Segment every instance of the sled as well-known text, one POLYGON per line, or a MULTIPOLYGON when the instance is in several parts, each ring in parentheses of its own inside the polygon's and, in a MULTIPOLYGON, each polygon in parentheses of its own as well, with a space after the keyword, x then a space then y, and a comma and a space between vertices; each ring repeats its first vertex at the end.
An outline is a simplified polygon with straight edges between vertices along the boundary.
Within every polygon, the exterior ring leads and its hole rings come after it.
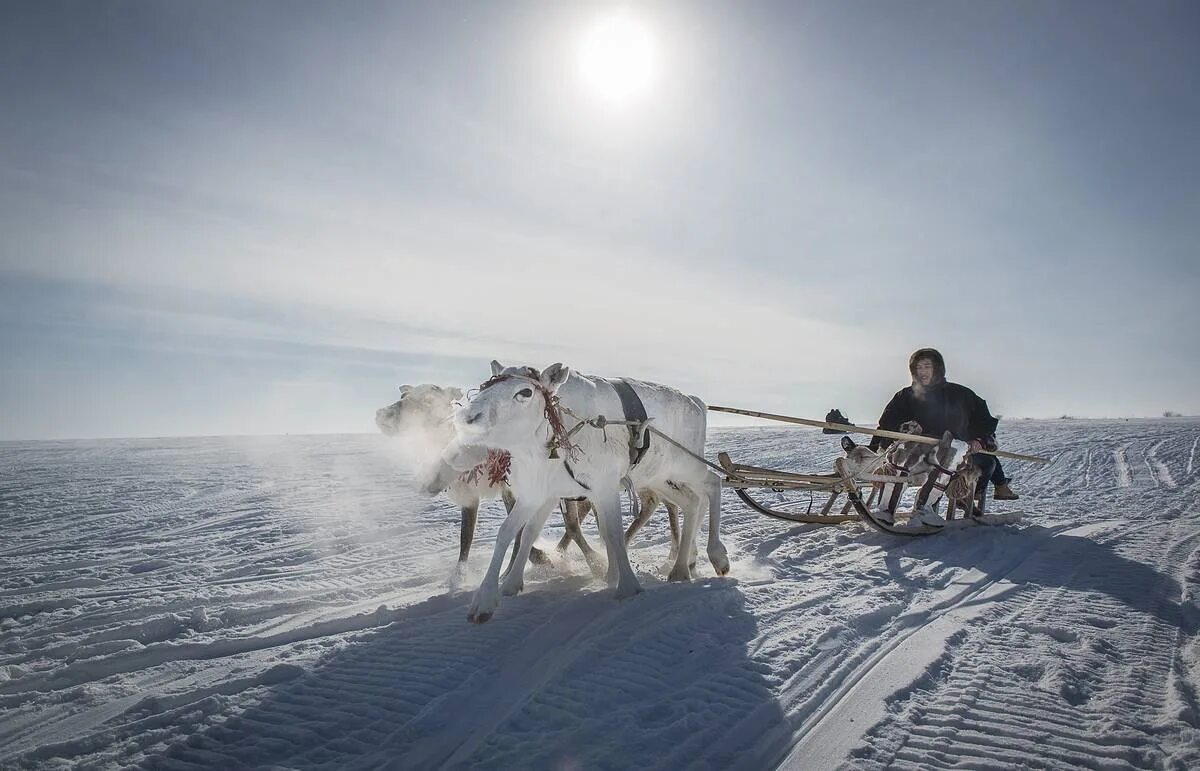
POLYGON ((855 482, 847 482, 836 474, 809 475, 778 471, 734 463, 726 452, 719 452, 718 461, 725 473, 724 486, 731 489, 750 508, 764 515, 793 522, 811 524, 838 524, 859 519, 859 514, 853 510, 849 496, 837 513, 833 513, 834 504, 855 482), (787 499, 768 503, 762 494, 751 494, 755 490, 765 490, 787 499), (813 513, 813 506, 818 495, 826 498, 817 513, 813 513))
MULTIPOLYGON (((835 463, 838 472, 829 474, 801 474, 734 463, 727 452, 719 452, 717 458, 725 474, 723 486, 732 490, 745 505, 760 514, 791 522, 820 525, 835 525, 860 519, 876 530, 893 535, 910 536, 930 535, 945 530, 980 525, 1009 524, 1023 520, 1023 511, 987 513, 982 510, 983 501, 979 500, 973 509, 934 525, 926 524, 915 518, 911 509, 874 507, 872 497, 863 498, 863 488, 873 488, 877 484, 906 484, 905 476, 869 474, 851 475, 840 458, 835 463), (774 495, 776 500, 768 500, 768 494, 774 495)), ((940 470, 929 473, 933 484, 945 484, 946 474, 940 470)))
MULTIPOLYGON (((725 487, 730 488, 749 508, 764 515, 792 522, 821 525, 833 525, 860 519, 876 530, 893 535, 920 536, 971 526, 1007 524, 1022 521, 1023 511, 985 512, 987 483, 975 494, 969 494, 970 486, 954 488, 955 495, 951 495, 952 486, 969 465, 953 469, 936 464, 923 470, 916 485, 905 469, 892 468, 886 473, 855 471, 844 457, 835 460, 835 472, 826 474, 806 474, 735 463, 727 452, 719 452, 718 457, 725 487), (910 487, 917 489, 915 508, 903 509, 899 506, 903 492, 910 487), (938 514, 937 508, 944 497, 947 502, 945 514, 938 514), (863 489, 872 490, 864 500, 863 489)), ((838 424, 838 428, 847 432, 873 434, 925 445, 938 444, 938 440, 918 435, 838 424)), ((708 407, 712 410, 736 413, 822 427, 828 425, 823 422, 720 407, 708 407)), ((997 450, 989 454, 1045 463, 1048 459, 997 450)), ((842 445, 850 455, 854 442, 842 445)))

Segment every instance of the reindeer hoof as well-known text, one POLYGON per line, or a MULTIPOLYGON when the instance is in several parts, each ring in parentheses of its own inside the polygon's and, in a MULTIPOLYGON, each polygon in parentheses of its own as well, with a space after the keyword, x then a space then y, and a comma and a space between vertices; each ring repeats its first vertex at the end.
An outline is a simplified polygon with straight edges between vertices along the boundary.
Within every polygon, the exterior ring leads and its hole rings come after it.
POLYGON ((468 614, 468 619, 471 623, 480 624, 486 623, 493 616, 492 612, 480 612, 476 611, 468 614))
POLYGON ((618 586, 615 596, 619 600, 627 599, 639 594, 642 590, 639 584, 634 581, 631 585, 618 586))
POLYGON ((506 596, 515 596, 523 590, 523 581, 518 582, 514 581, 515 582, 504 582, 502 585, 502 593, 506 596))
POLYGON ((728 574, 730 570, 730 563, 727 554, 723 552, 714 555, 710 555, 710 559, 717 576, 724 576, 728 574))
POLYGON ((529 555, 530 562, 536 565, 548 565, 552 564, 550 558, 541 550, 536 548, 532 548, 529 555))
POLYGON ((690 570, 686 567, 681 569, 678 566, 673 568, 668 576, 668 581, 673 582, 691 581, 690 570))

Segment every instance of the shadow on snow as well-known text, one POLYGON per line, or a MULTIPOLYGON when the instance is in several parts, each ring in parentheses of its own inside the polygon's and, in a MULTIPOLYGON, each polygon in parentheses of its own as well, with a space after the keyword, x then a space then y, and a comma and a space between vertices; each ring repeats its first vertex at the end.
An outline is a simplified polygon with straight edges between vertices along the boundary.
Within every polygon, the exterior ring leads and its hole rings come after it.
POLYGON ((406 609, 399 620, 326 657, 313 670, 271 688, 262 700, 239 714, 211 723, 145 762, 150 767, 424 768, 447 767, 598 768, 759 767, 778 756, 791 734, 773 692, 747 651, 758 630, 736 581, 718 578, 677 585, 645 580, 642 595, 617 603, 608 591, 585 592, 583 578, 559 578, 537 585, 519 597, 506 600, 493 621, 477 627, 465 620, 469 594, 434 597, 406 609))

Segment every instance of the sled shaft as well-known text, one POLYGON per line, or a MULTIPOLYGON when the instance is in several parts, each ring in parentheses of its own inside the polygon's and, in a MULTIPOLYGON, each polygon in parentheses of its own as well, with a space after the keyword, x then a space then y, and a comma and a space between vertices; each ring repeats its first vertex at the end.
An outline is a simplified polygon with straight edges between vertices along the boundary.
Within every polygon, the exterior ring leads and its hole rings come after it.
MULTIPOLYGON (((722 412, 821 428, 829 428, 850 433, 857 433, 899 440, 920 442, 933 445, 940 441, 935 438, 881 429, 873 429, 850 424, 835 423, 721 406, 708 405, 710 411, 722 412)), ((1050 462, 1049 459, 1001 450, 981 450, 982 453, 1007 458, 1045 464, 1050 462)))

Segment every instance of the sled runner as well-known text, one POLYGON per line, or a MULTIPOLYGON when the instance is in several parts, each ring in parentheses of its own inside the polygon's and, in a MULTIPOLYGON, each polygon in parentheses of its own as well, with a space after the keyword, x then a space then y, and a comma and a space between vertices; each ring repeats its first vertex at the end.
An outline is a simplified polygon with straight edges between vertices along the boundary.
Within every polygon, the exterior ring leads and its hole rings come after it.
MULTIPOLYGON (((870 526, 885 533, 908 536, 928 535, 945 529, 984 524, 1004 524, 1022 520, 1022 511, 985 513, 986 483, 980 484, 978 467, 972 464, 964 443, 953 440, 949 433, 938 439, 911 433, 869 429, 838 422, 838 431, 880 435, 899 440, 880 455, 844 436, 841 443, 847 457, 836 459, 833 474, 804 474, 735 463, 726 452, 717 454, 725 484, 750 508, 765 515, 794 522, 817 524, 836 524, 861 518, 870 526), (915 499, 907 509, 899 506, 907 491, 915 491, 915 499), (939 503, 946 502, 944 513, 939 513, 939 503)), ((710 405, 709 409, 828 428, 827 423, 710 405)), ((989 454, 1043 463, 1046 459, 997 450, 989 454)))

